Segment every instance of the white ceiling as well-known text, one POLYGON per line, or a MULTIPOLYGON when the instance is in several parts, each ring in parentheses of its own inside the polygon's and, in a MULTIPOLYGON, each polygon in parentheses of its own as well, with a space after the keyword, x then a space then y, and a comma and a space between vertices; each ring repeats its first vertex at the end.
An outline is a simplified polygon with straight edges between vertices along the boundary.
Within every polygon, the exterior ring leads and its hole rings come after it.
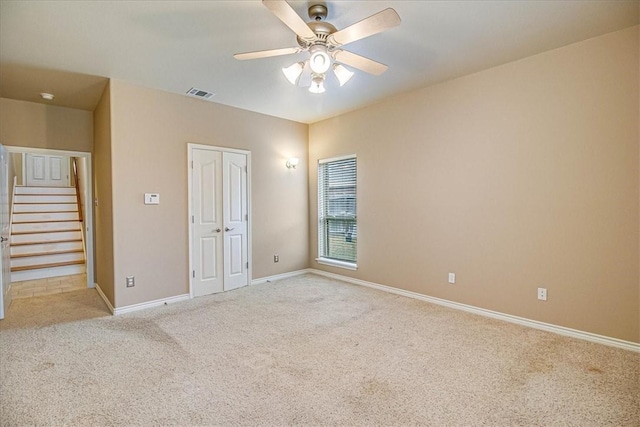
MULTIPOLYGON (((400 26, 348 45, 344 48, 388 65, 390 70, 377 78, 357 70, 353 79, 341 88, 328 76, 327 93, 315 95, 286 81, 280 70, 305 56, 301 54, 239 62, 233 58, 233 53, 296 46, 295 35, 258 0, 224 1, 2 1, 0 5, 0 96, 32 100, 42 89, 43 77, 21 81, 33 69, 41 76, 48 70, 72 73, 68 79, 82 84, 77 74, 113 78, 181 94, 193 87, 215 92, 214 102, 301 122, 310 123, 377 102, 386 97, 447 80, 638 24, 640 13, 640 1, 615 0, 495 1, 289 1, 293 8, 308 22, 307 7, 322 2, 329 7, 328 21, 341 29, 387 7, 395 8, 402 20, 400 26)), ((72 100, 90 93, 82 87, 68 92, 63 97, 57 96, 54 104, 92 109, 98 99, 72 100)), ((55 93, 58 79, 50 79, 47 89, 55 93)))

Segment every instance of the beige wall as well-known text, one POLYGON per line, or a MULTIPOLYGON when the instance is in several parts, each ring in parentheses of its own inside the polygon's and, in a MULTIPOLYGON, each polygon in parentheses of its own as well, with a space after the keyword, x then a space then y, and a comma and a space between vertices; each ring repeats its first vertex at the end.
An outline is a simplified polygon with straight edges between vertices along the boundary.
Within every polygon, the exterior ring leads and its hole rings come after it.
POLYGON ((457 302, 640 343, 639 300, 639 66, 638 27, 589 40, 400 96, 371 107, 311 125, 309 158, 310 224, 310 262, 313 267, 457 302), (358 155, 358 272, 317 265, 316 166, 318 159, 353 153, 358 155), (548 288, 548 302, 536 301, 536 288, 548 288), (448 272, 457 273, 457 284, 447 284, 448 272))
POLYGON ((93 173, 94 177, 94 199, 98 201, 97 205, 94 204, 94 227, 95 281, 113 306, 115 306, 114 271, 113 221, 112 190, 112 158, 111 113, 111 101, 110 84, 108 84, 94 112, 93 117, 95 130, 94 137, 93 173))
POLYGON ((11 167, 14 172, 14 176, 17 178, 16 183, 18 185, 22 185, 22 156, 25 154, 19 153, 9 153, 9 160, 11 163, 11 167))
POLYGON ((14 100, 0 97, 0 143, 11 146, 88 152, 92 152, 93 146, 93 122, 92 113, 88 111, 14 100))
POLYGON ((308 126, 301 124, 178 95, 140 87, 117 81, 111 81, 111 140, 113 196, 113 222, 115 306, 119 307, 188 293, 188 269, 187 142, 249 150, 252 163, 252 207, 253 279, 306 268, 308 264, 308 217, 307 154, 308 126), (144 206, 143 199, 144 192, 160 193, 160 206, 144 206), (285 160, 292 155, 302 159, 296 171, 285 168, 285 160), (126 289, 125 276, 136 276, 136 287, 126 289), (273 264, 273 254, 280 254, 280 263, 273 264))

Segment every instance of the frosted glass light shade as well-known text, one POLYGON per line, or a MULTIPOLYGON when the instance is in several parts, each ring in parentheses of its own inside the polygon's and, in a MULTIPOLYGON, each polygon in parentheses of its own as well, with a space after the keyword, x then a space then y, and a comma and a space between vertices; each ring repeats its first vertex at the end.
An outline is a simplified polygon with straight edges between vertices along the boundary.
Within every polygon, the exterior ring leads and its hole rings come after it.
POLYGON ((346 68, 340 64, 334 64, 333 69, 334 73, 336 76, 340 84, 340 86, 342 86, 349 81, 354 74, 352 71, 350 71, 346 68))
POLYGON ((291 84, 296 85, 303 71, 304 67, 304 62, 298 62, 300 63, 295 63, 288 67, 282 68, 283 73, 287 79, 291 84))
POLYGON ((331 58, 327 52, 326 47, 317 45, 310 47, 310 54, 311 54, 309 62, 311 70, 315 73, 322 74, 329 70, 331 63, 331 58))
POLYGON ((314 74, 311 85, 309 88, 309 92, 313 93, 320 94, 325 92, 324 82, 324 78, 325 78, 324 74, 314 74))

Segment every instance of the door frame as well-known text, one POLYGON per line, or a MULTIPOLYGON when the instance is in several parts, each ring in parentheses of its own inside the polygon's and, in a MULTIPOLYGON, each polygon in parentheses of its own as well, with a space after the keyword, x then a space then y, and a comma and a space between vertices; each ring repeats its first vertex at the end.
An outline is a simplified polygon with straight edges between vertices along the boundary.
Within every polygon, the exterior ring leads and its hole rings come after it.
MULTIPOLYGON (((85 229, 85 257, 87 288, 94 288, 96 285, 94 279, 94 237, 93 208, 94 204, 93 187, 92 156, 91 152, 72 151, 52 149, 46 149, 15 146, 5 146, 8 153, 32 154, 44 154, 59 155, 69 157, 79 157, 87 159, 87 164, 86 177, 80 177, 85 179, 87 192, 85 203, 86 210, 83 213, 83 226, 85 229)), ((26 177, 25 164, 23 164, 23 186, 26 182, 26 177)), ((23 156, 24 163, 26 156, 23 156)))
POLYGON ((247 285, 251 285, 253 264, 252 261, 252 229, 251 190, 251 151, 246 150, 215 146, 192 143, 187 143, 188 197, 188 214, 187 218, 188 228, 188 262, 189 294, 190 298, 194 298, 193 283, 193 273, 194 269, 192 245, 193 245, 193 225, 191 221, 193 196, 192 192, 193 164, 193 153, 194 149, 211 151, 228 152, 242 154, 247 156, 247 255, 247 259, 249 266, 247 270, 247 285))
MULTIPOLYGON (((10 240, 6 246, 9 253, 5 253, 0 247, 0 320, 4 319, 12 300, 11 289, 11 280, 10 265, 4 265, 5 260, 10 263, 10 240), (5 271, 9 271, 6 278, 4 274, 5 271)), ((0 156, 3 155, 7 158, 1 162, 6 164, 3 172, 0 165, 0 180, 2 187, 0 190, 0 206, 3 202, 7 204, 4 208, 8 214, 6 219, 8 227, 9 241, 10 239, 11 225, 11 208, 9 205, 9 188, 10 188, 8 176, 8 158, 9 154, 4 146, 0 143, 0 156)), ((0 223, 0 237, 2 234, 2 223, 0 223)), ((0 245, 4 245, 1 241, 0 245)))

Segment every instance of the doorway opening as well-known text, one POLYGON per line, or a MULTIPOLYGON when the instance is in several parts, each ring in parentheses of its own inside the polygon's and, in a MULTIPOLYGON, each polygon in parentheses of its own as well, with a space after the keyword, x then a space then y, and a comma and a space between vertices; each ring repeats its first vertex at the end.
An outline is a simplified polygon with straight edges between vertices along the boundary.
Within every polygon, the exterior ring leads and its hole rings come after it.
POLYGON ((93 205, 91 159, 92 153, 7 146, 9 172, 10 226, 10 255, 11 295, 14 299, 89 288, 94 288, 93 205))

